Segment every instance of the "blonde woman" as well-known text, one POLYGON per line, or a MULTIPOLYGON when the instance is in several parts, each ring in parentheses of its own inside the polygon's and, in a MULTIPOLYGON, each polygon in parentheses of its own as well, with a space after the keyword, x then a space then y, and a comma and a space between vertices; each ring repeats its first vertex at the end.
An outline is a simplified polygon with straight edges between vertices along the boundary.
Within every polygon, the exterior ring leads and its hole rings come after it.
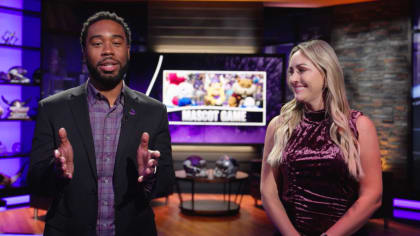
POLYGON ((381 205, 382 187, 381 167, 378 140, 374 125, 371 120, 358 111, 350 110, 345 91, 343 73, 334 50, 325 41, 315 40, 298 44, 291 52, 288 70, 287 82, 294 94, 294 99, 283 106, 280 115, 274 118, 268 125, 263 156, 263 162, 261 178, 261 191, 264 208, 281 235, 353 235, 364 225, 375 210, 381 205))

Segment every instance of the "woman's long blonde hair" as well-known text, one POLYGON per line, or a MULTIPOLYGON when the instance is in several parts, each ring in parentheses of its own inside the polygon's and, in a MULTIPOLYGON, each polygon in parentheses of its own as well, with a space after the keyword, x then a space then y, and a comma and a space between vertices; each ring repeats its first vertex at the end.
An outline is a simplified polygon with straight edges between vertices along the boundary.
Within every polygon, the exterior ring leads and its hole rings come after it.
MULTIPOLYGON (((333 121, 330 130, 330 135, 334 143, 338 145, 342 153, 350 174, 358 180, 363 174, 360 158, 359 142, 350 128, 349 123, 350 115, 351 111, 346 97, 343 73, 337 57, 332 47, 324 41, 320 40, 315 40, 304 42, 294 47, 291 52, 289 58, 289 64, 292 56, 299 51, 307 57, 315 66, 325 79, 323 98, 325 109, 333 121)), ((281 109, 280 115, 274 137, 274 145, 268 157, 268 163, 272 166, 276 166, 283 162, 283 151, 293 131, 302 119, 304 105, 294 99, 284 105, 281 109)))

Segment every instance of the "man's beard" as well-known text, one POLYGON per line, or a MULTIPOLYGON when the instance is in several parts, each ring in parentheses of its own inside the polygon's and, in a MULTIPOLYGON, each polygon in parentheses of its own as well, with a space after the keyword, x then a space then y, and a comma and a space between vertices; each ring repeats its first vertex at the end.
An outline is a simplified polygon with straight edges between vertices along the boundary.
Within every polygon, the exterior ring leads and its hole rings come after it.
POLYGON ((128 69, 129 61, 119 69, 119 71, 117 75, 112 77, 108 76, 102 76, 98 68, 94 65, 92 65, 87 59, 87 67, 90 75, 92 79, 99 83, 103 90, 110 90, 116 87, 121 81, 124 77, 128 69))

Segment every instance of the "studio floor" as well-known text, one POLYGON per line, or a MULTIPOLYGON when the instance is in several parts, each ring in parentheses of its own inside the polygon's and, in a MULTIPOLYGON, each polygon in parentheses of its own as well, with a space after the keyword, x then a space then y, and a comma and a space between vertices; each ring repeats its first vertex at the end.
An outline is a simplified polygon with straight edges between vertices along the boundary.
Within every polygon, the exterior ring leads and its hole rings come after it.
MULTIPOLYGON (((152 202, 153 208, 155 213, 158 232, 158 236, 207 236, 220 235, 237 236, 258 236, 273 235, 274 228, 263 210, 254 206, 254 201, 252 197, 248 195, 244 195, 239 214, 235 216, 211 217, 183 215, 179 208, 179 197, 175 194, 169 197, 167 206, 165 203, 165 198, 157 199, 152 202)), ((0 235, 5 234, 42 234, 44 227, 44 223, 43 219, 46 211, 39 211, 40 219, 34 220, 34 208, 24 207, 0 212, 0 235)), ((371 219, 368 223, 370 235, 375 236, 389 235, 396 236, 411 236, 420 235, 420 222, 418 226, 410 224, 406 224, 392 220, 389 223, 388 229, 384 229, 384 224, 382 219, 371 219)), ((208 199, 221 200, 223 195, 215 194, 196 194, 196 199, 208 199)), ((183 194, 184 198, 189 199, 191 194, 183 194)))

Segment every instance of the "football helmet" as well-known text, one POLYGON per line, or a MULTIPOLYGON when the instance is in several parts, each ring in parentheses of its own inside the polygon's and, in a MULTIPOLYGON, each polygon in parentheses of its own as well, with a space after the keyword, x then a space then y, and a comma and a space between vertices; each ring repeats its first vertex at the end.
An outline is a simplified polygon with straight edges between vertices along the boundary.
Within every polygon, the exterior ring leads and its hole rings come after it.
POLYGON ((238 169, 238 163, 235 158, 230 157, 227 155, 222 155, 216 162, 216 166, 214 170, 214 175, 215 177, 224 178, 232 178, 236 176, 236 173, 238 169))
POLYGON ((187 159, 183 162, 183 166, 187 176, 192 177, 207 177, 207 167, 206 169, 207 162, 202 158, 199 156, 194 155, 187 157, 187 159))

